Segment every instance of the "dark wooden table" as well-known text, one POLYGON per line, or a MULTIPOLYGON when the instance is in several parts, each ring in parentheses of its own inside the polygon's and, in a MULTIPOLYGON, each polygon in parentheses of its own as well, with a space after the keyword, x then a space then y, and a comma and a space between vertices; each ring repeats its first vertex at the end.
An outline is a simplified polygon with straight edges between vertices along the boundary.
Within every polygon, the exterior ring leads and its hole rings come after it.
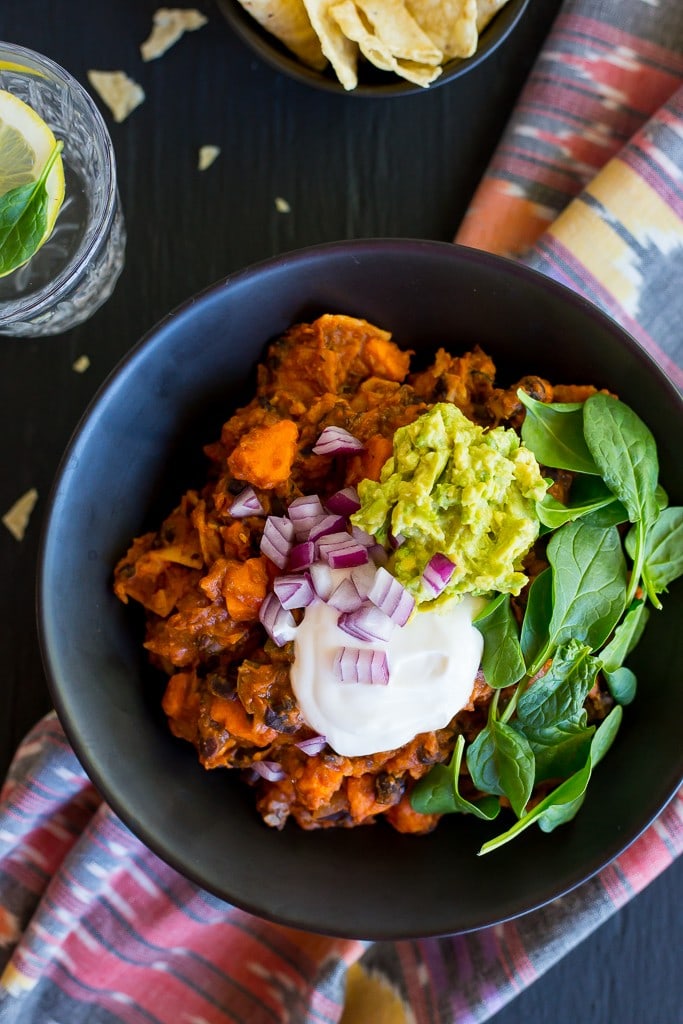
MULTIPOLYGON (((39 341, 0 339, 0 510, 4 512, 25 490, 36 486, 40 498, 22 543, 0 528, 0 645, 3 667, 0 689, 0 777, 22 735, 51 706, 37 645, 34 617, 34 583, 39 535, 50 484, 69 436, 97 387, 136 340, 166 312, 198 290, 230 272, 272 254, 320 242, 352 237, 396 236, 451 240, 561 0, 533 0, 522 24, 488 62, 457 82, 416 95, 373 100, 322 93, 280 76, 259 61, 233 36, 210 0, 196 3, 209 17, 209 25, 183 39, 157 61, 144 65, 137 49, 149 30, 156 0, 67 0, 5 0, 0 10, 0 38, 37 49, 67 68, 86 85, 87 69, 123 69, 144 87, 147 101, 119 126, 106 114, 118 160, 120 189, 128 227, 127 264, 112 299, 86 324, 65 335, 39 341), (197 150, 204 143, 221 146, 221 155, 209 171, 197 171, 197 150), (83 353, 91 359, 88 371, 78 375, 71 366, 83 353), (290 213, 277 212, 275 197, 287 199, 290 213)), ((669 871, 495 1018, 502 1024, 650 1022, 668 1024, 681 1020, 680 950, 683 946, 683 864, 669 871)))

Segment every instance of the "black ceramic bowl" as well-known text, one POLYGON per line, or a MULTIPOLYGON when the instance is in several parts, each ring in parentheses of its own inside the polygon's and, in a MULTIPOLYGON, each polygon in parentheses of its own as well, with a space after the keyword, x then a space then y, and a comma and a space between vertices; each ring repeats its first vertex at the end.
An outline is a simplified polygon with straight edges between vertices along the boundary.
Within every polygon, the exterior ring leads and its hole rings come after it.
POLYGON ((475 929, 524 913, 568 891, 610 861, 644 829, 672 795, 681 778, 680 722, 683 718, 683 649, 679 637, 683 611, 683 588, 673 585, 661 613, 654 613, 632 660, 641 684, 611 751, 594 773, 585 803, 575 820, 547 836, 534 827, 494 853, 477 858, 478 847, 499 828, 461 815, 445 818, 430 836, 400 835, 387 826, 305 832, 292 825, 277 833, 265 826, 255 810, 252 792, 231 771, 203 771, 190 744, 171 737, 159 706, 162 684, 143 656, 141 619, 112 595, 112 569, 134 536, 158 523, 188 485, 201 485, 206 471, 201 445, 217 437, 222 422, 253 393, 253 372, 266 344, 293 323, 331 311, 361 316, 389 330, 424 363, 440 344, 457 353, 478 343, 497 360, 501 382, 510 384, 529 371, 559 382, 591 382, 618 392, 650 424, 659 445, 662 480, 674 504, 683 500, 683 474, 679 448, 683 415, 680 397, 654 364, 618 326, 576 295, 518 264, 445 243, 397 240, 339 242, 278 257, 235 274, 174 311, 147 335, 112 374, 86 413, 64 457, 51 498, 39 573, 39 620, 42 645, 56 710, 84 767, 123 821, 166 861, 210 891, 263 917, 324 933, 360 937, 413 937, 475 929))
POLYGON ((330 67, 320 71, 307 67, 282 43, 259 25, 237 0, 217 0, 218 5, 232 29, 258 56, 276 70, 308 85, 343 95, 372 97, 376 98, 422 92, 450 82, 471 70, 492 54, 511 32, 523 14, 529 0, 510 0, 485 28, 480 37, 476 52, 470 58, 450 60, 444 67, 443 72, 428 89, 408 82, 391 73, 381 71, 365 61, 359 63, 357 88, 347 92, 338 80, 330 67))

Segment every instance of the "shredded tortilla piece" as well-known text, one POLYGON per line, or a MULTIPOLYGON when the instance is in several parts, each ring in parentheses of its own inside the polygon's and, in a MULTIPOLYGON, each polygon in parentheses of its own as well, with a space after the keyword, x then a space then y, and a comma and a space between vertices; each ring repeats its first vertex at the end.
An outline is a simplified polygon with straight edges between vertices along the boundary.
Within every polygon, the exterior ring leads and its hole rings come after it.
POLYGON ((38 499, 38 492, 35 488, 31 488, 20 497, 2 517, 2 521, 5 527, 10 531, 17 541, 22 541, 28 526, 29 520, 38 499))
POLYGON ((110 110, 115 121, 119 123, 125 120, 133 110, 145 100, 145 93, 141 86, 133 80, 123 71, 112 71, 88 70, 87 75, 90 83, 110 110))
POLYGON ((180 9, 160 8, 153 14, 153 25, 150 35, 140 46, 140 51, 143 61, 150 61, 161 56, 182 37, 185 32, 197 30, 207 23, 208 18, 196 9, 180 9))
POLYGON ((83 373, 89 368, 90 364, 90 360, 87 355, 83 354, 76 359, 73 363, 71 368, 77 373, 83 373))
POLYGON ((221 152, 220 147, 213 145, 204 145, 200 147, 198 155, 198 169, 201 171, 208 169, 215 161, 221 152))

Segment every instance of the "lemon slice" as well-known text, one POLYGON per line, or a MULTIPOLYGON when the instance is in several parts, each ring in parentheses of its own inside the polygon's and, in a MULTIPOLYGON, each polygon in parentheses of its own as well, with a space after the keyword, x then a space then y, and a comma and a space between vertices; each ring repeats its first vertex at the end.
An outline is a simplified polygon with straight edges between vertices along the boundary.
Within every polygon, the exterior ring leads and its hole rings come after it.
MULTIPOLYGON (((53 132, 31 107, 9 92, 0 89, 0 196, 13 189, 37 179, 54 150, 57 143, 53 132)), ((47 208, 46 230, 39 244, 38 249, 52 232, 58 214, 64 200, 65 186, 63 162, 60 155, 58 155, 47 178, 45 185, 48 199, 47 208)))

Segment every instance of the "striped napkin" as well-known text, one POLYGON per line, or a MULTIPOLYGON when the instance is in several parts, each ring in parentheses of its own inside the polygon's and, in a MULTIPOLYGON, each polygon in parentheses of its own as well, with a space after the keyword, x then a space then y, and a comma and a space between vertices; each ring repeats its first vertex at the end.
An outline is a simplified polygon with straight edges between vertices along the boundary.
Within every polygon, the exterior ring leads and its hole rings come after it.
MULTIPOLYGON (((200 890, 147 850, 112 812, 83 773, 53 713, 37 724, 18 750, 0 795, 0 1024, 56 1021, 76 1024, 450 1024, 485 1021, 649 883, 683 851, 683 796, 679 794, 649 829, 614 863, 570 894, 515 921, 463 936, 373 944, 308 934, 260 920, 200 890)), ((674 0, 567 0, 535 67, 504 136, 455 241, 515 256, 581 292, 629 329, 681 386, 683 299, 678 285, 683 269, 683 5, 674 0)))

